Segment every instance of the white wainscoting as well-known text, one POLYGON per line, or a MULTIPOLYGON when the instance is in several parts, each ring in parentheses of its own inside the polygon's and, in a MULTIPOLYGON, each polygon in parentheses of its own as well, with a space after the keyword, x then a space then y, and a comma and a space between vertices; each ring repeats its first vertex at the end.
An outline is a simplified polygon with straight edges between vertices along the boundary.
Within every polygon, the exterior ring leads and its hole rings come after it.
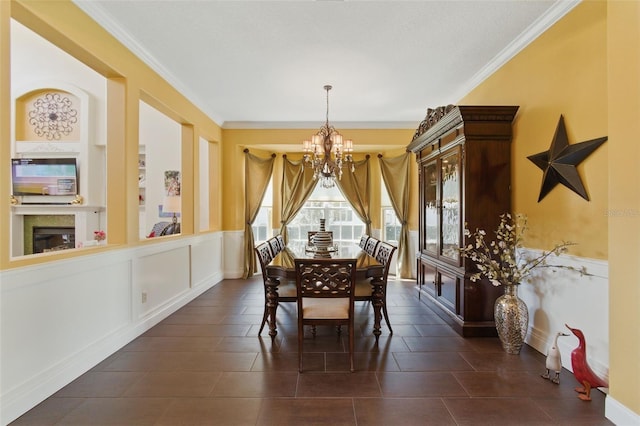
POLYGON ((4 425, 15 419, 103 360, 129 342, 223 279, 223 234, 218 232, 187 238, 178 238, 134 248, 117 249, 39 265, 8 270, 0 272, 0 316, 2 343, 0 349, 1 387, 0 423, 4 425), (146 302, 142 301, 142 292, 146 293, 146 302))
MULTIPOLYGON (((608 262, 604 261, 563 255, 559 257, 554 256, 549 259, 549 264, 570 266, 578 269, 585 266, 590 276, 581 276, 579 272, 562 269, 538 268, 530 283, 522 283, 519 288, 519 295, 527 304, 529 312, 529 331, 527 337, 527 343, 545 355, 558 332, 568 333, 569 336, 559 337, 558 341, 563 367, 573 372, 570 353, 578 346, 578 340, 565 325, 582 330, 586 339, 588 363, 599 376, 608 379, 609 361, 609 299, 608 262)), ((575 380, 572 376, 560 380, 575 380)), ((535 255, 540 253, 533 250, 527 250, 535 255)))
POLYGON ((242 278, 244 271, 244 231, 226 231, 224 234, 224 247, 225 251, 224 262, 224 266, 225 278, 232 279, 242 278))

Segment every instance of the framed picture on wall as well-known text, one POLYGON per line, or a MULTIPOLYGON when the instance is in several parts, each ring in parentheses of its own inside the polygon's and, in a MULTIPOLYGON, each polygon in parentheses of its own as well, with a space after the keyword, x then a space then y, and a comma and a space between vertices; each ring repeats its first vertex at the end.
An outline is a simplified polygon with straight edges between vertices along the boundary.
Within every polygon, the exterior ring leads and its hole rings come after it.
POLYGON ((168 196, 180 196, 181 194, 180 171, 169 170, 164 172, 165 178, 165 194, 168 196))

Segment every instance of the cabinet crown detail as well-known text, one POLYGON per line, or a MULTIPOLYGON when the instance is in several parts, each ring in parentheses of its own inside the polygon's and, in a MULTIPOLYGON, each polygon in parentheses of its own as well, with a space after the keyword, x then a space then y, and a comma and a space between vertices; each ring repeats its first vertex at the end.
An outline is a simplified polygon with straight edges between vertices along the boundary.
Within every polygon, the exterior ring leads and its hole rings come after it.
POLYGON ((492 122, 499 123, 506 123, 510 127, 518 109, 518 106, 484 106, 449 105, 438 107, 434 109, 428 109, 426 118, 421 122, 414 135, 411 142, 407 147, 407 150, 415 153, 420 151, 430 142, 435 138, 444 134, 453 128, 464 123, 485 123, 482 125, 487 125, 492 122))
POLYGON ((421 122, 414 135, 412 140, 416 139, 439 121, 443 117, 456 106, 449 104, 451 105, 435 107, 436 109, 428 108, 427 113, 425 119, 421 122))

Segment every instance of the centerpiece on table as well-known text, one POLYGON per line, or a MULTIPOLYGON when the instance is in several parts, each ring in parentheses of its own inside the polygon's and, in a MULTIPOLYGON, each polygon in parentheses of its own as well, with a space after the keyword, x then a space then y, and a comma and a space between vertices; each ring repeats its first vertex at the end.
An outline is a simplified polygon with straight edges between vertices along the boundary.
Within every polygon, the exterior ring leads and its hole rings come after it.
POLYGON ((312 242, 316 248, 316 252, 314 257, 330 257, 329 249, 333 242, 332 237, 330 233, 326 231, 325 224, 325 219, 321 218, 319 231, 312 237, 312 242))
MULTIPOLYGON (((573 242, 565 242, 555 245, 553 249, 536 256, 525 255, 523 248, 523 236, 527 229, 527 219, 525 215, 504 213, 500 217, 500 223, 495 232, 495 238, 487 242, 487 233, 481 229, 476 229, 473 233, 465 226, 465 236, 472 240, 467 246, 459 249, 462 256, 473 261, 478 271, 470 275, 470 280, 474 282, 486 277, 494 286, 504 286, 504 294, 496 300, 494 308, 494 317, 499 338, 505 351, 511 354, 518 354, 524 342, 528 326, 528 310, 525 302, 518 297, 517 292, 518 287, 522 282, 527 280, 534 269, 539 268, 557 268, 577 270, 570 266, 547 264, 548 258, 553 255, 557 256, 566 252, 573 242)), ((584 267, 578 270, 582 275, 588 275, 584 267)))

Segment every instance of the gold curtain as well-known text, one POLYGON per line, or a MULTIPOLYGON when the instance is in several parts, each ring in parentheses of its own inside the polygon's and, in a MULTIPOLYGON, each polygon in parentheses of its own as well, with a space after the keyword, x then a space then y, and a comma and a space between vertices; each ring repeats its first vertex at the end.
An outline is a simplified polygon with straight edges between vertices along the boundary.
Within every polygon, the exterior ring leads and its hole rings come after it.
POLYGON ((292 161, 287 159, 286 155, 283 155, 283 175, 281 193, 282 204, 281 209, 281 217, 280 221, 281 225, 280 232, 286 244, 288 240, 287 226, 293 219, 303 206, 311 194, 317 183, 313 178, 313 169, 304 166, 302 161, 292 161))
POLYGON ((401 230, 398 245, 398 251, 399 274, 401 278, 411 278, 413 264, 411 260, 408 223, 409 207, 410 160, 411 154, 407 152, 399 157, 384 159, 380 153, 378 156, 383 180, 391 201, 392 206, 397 216, 401 222, 401 230))
POLYGON ((251 154, 248 149, 245 149, 245 220, 244 243, 244 269, 243 278, 251 277, 255 273, 257 269, 254 247, 255 243, 252 228, 252 224, 255 220, 271 178, 276 155, 272 154, 270 158, 264 159, 251 154))
POLYGON ((369 154, 365 159, 354 163, 355 168, 353 173, 351 173, 349 164, 344 165, 343 173, 341 179, 336 179, 335 182, 358 216, 365 224, 365 234, 371 235, 370 202, 370 171, 369 154))

